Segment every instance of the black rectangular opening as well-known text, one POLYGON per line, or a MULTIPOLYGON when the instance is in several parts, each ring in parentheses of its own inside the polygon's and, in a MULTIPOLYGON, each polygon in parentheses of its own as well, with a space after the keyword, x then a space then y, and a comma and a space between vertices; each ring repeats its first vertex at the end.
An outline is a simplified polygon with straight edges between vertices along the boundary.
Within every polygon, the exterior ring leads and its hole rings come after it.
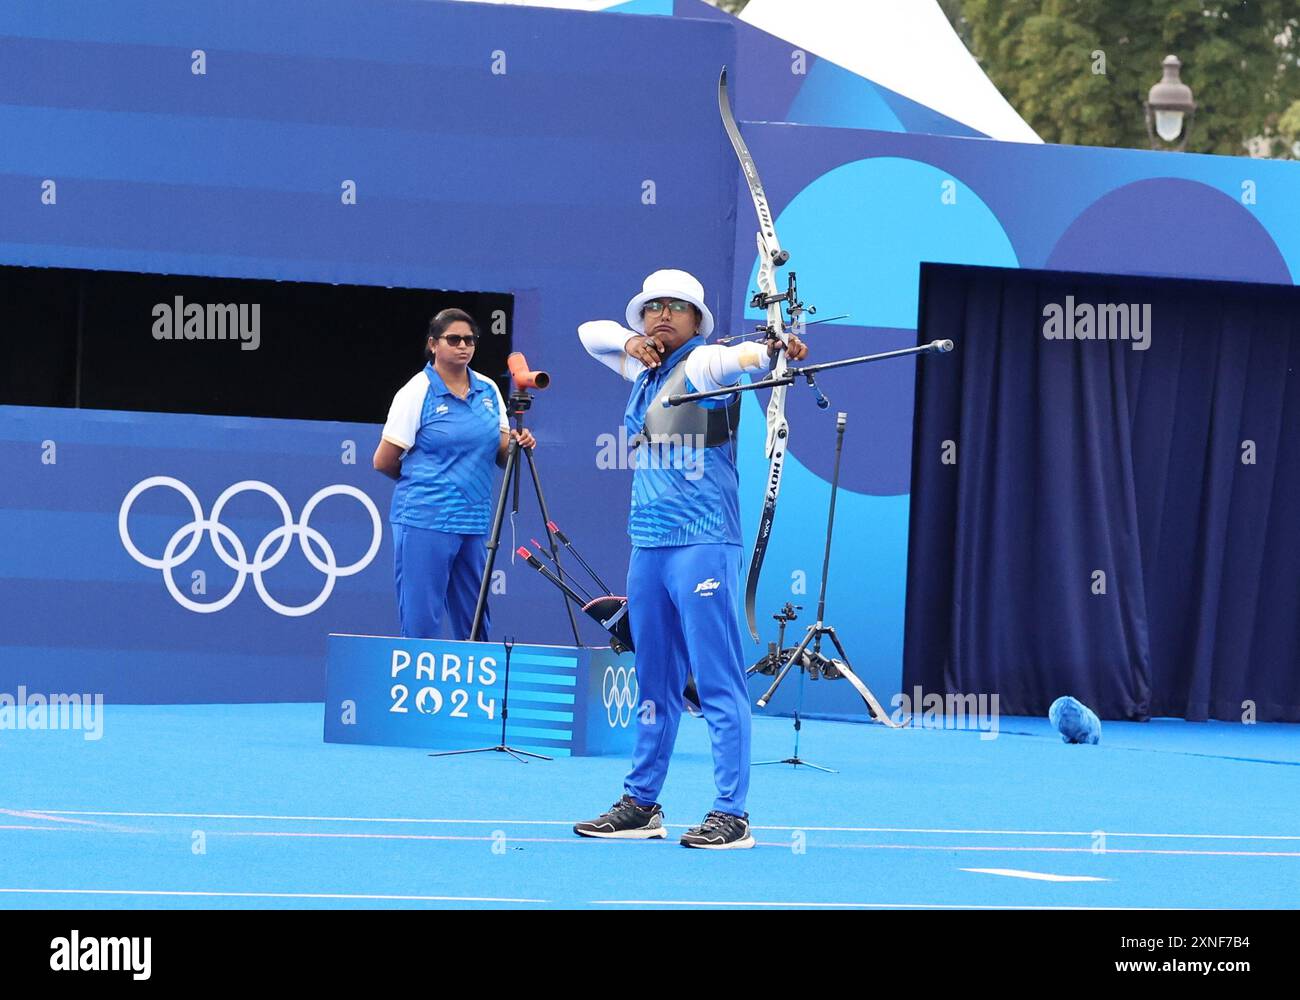
POLYGON ((424 364, 424 340, 431 317, 445 307, 459 307, 477 319, 482 335, 471 367, 490 378, 504 374, 512 339, 513 297, 509 294, 111 271, 0 266, 0 402, 4 404, 382 423, 394 392, 424 364))

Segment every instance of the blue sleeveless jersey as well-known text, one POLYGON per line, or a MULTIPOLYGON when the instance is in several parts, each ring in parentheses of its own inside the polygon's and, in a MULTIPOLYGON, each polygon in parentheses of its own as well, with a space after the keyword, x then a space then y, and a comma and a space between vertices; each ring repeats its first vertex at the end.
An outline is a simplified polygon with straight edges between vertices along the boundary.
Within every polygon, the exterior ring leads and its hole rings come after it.
MULTIPOLYGON (((709 448, 700 434, 667 434, 644 440, 649 407, 662 407, 661 396, 677 369, 692 351, 705 343, 702 337, 692 338, 666 358, 658 368, 642 371, 634 382, 624 419, 629 439, 643 439, 633 453, 633 484, 628 531, 634 548, 656 548, 707 543, 742 544, 739 510, 734 417, 739 408, 728 405, 735 397, 684 404, 689 407, 728 412, 727 439, 709 448)), ((698 391, 688 380, 680 377, 683 392, 698 391)))

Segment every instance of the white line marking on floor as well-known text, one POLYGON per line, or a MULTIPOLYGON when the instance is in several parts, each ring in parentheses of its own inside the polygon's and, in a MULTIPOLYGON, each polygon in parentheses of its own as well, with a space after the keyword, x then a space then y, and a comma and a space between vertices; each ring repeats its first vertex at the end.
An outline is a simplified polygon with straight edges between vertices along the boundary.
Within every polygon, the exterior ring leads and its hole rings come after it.
POLYGON ((257 814, 226 814, 166 812, 89 811, 43 810, 53 815, 111 816, 141 818, 216 819, 282 821, 413 824, 488 825, 556 825, 573 826, 574 820, 434 819, 436 818, 368 817, 257 814))
POLYGON ((1089 847, 979 845, 849 844, 813 844, 818 848, 843 849, 864 849, 932 851, 1053 853, 1081 853, 1098 855, 1115 854, 1139 855, 1210 856, 1255 857, 1300 857, 1300 852, 1262 851, 1229 851, 1174 849, 1108 848, 1102 852, 1089 847))
MULTIPOLYGON (((575 820, 550 820, 323 816, 303 815, 239 814, 66 810, 39 810, 51 816, 93 816, 151 818, 263 820, 276 821, 467 825, 519 825, 572 826, 575 820)), ((794 825, 755 825, 754 830, 822 832, 873 833, 899 833, 937 835, 977 835, 1093 837, 1097 831, 1072 831, 965 828, 904 828, 794 825)), ((1171 833, 1167 832, 1127 832, 1106 830, 1106 837, 1189 839, 1300 841, 1300 835, 1171 833)), ((689 824, 664 824, 670 827, 686 828, 689 824)))
MULTIPOLYGON (((975 835, 1095 837, 1098 831, 1059 831, 1037 830, 949 828, 870 828, 848 827, 796 827, 766 827, 766 829, 780 829, 830 832, 897 833, 975 835)), ((1265 840, 1300 841, 1300 835, 1230 834, 1204 834, 1157 832, 1153 833, 1133 832, 1123 832, 1104 830, 1106 837, 1121 837, 1145 839, 1160 839, 1265 840)), ((756 825, 754 829, 764 829, 756 825)))
POLYGON ((962 871, 1050 882, 1103 882, 1112 880, 1093 876, 1067 875, 1013 869, 995 868, 963 868, 962 871))
POLYGON ((476 897, 382 894, 340 893, 309 893, 221 891, 145 890, 69 889, 35 888, 0 888, 0 893, 21 894, 140 896, 239 898, 316 899, 351 900, 376 900, 452 902, 517 903, 547 904, 552 901, 544 899, 499 897, 476 897))
MULTIPOLYGON (((74 824, 78 826, 85 826, 101 828, 110 828, 109 824, 98 823, 92 820, 71 818, 71 814, 53 814, 40 811, 22 810, 15 810, 0 808, 0 815, 12 816, 17 818, 34 819, 53 823, 74 824)), ((111 827, 117 829, 127 829, 120 827, 111 827)))
POLYGON ((1018 905, 923 903, 810 902, 794 901, 727 901, 705 900, 593 900, 592 905, 631 906, 744 907, 809 908, 872 909, 981 910, 1127 910, 1142 911, 1160 909, 1159 907, 1145 907, 1018 905))
POLYGON ((0 830, 16 830, 49 832, 54 831, 70 831, 70 828, 60 827, 39 826, 25 825, 5 824, 0 826, 0 830))
POLYGON ((332 832, 242 831, 210 831, 206 834, 211 837, 303 838, 316 839, 368 839, 391 840, 491 842, 501 839, 507 843, 583 843, 585 839, 575 835, 566 838, 524 837, 513 836, 500 838, 489 836, 458 835, 332 832))

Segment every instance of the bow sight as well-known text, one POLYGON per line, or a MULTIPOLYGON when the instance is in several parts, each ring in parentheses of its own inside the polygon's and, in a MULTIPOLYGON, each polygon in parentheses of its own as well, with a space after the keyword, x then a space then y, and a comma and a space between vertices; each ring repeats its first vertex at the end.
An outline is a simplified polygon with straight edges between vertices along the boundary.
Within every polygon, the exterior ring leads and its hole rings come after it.
MULTIPOLYGON (((767 311, 770 306, 779 303, 784 303, 791 327, 800 325, 800 318, 804 312, 814 316, 817 311, 815 306, 807 306, 798 299, 796 272, 791 271, 788 275, 787 291, 779 294, 766 294, 760 290, 754 293, 750 301, 750 308, 767 311)), ((756 328, 756 332, 763 332, 775 337, 780 337, 780 331, 773 330, 770 324, 763 324, 756 328)), ((778 264, 788 259, 788 251, 780 250, 783 258, 778 264)))

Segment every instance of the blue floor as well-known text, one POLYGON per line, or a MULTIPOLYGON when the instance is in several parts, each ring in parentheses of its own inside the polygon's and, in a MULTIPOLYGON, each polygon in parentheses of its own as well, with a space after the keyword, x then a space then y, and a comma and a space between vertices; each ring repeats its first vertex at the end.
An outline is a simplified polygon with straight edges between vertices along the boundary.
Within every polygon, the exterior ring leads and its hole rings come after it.
MULTIPOLYGON (((433 761, 419 750, 326 745, 322 741, 322 705, 108 707, 102 740, 87 742, 79 732, 0 731, 0 908, 321 907, 590 907, 738 905, 894 907, 1295 907, 1300 905, 1300 730, 1293 726, 1161 721, 1143 724, 1105 723, 1102 746, 1065 746, 1042 719, 1002 719, 996 740, 971 731, 904 729, 825 721, 805 722, 801 753, 839 774, 776 766, 756 769, 749 803, 759 847, 741 852, 689 851, 670 840, 622 844, 573 837, 571 822, 600 812, 619 796, 625 760, 577 758, 520 765, 498 753, 433 761)), ((711 766, 704 723, 686 719, 663 802, 671 833, 698 822, 712 801, 711 766)), ((789 719, 755 719, 755 759, 788 756, 792 736, 789 719)))

